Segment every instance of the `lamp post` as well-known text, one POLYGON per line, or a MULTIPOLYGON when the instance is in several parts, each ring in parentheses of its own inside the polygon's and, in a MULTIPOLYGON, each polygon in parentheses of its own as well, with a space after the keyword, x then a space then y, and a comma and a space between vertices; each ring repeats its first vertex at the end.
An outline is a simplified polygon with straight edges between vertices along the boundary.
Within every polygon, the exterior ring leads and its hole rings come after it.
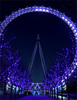
POLYGON ((67 73, 67 88, 68 100, 70 100, 69 88, 68 76, 68 70, 67 73))
POLYGON ((3 98, 2 100, 5 100, 6 92, 6 82, 4 82, 4 87, 3 98))
POLYGON ((12 91, 13 85, 11 83, 10 95, 10 100, 12 100, 12 91))
POLYGON ((63 86, 61 84, 61 100, 63 100, 63 86))
POLYGON ((52 89, 52 99, 53 97, 53 87, 52 89))
POLYGON ((58 98, 58 86, 57 88, 57 100, 58 98))
POLYGON ((55 86, 54 88, 54 99, 55 97, 55 86))
POLYGON ((46 95, 46 91, 44 86, 44 95, 46 95))

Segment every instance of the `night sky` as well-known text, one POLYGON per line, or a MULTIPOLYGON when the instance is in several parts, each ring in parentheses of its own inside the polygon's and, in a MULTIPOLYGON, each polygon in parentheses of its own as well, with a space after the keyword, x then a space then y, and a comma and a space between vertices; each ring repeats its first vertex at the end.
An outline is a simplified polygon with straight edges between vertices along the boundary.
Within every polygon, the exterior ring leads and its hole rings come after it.
MULTIPOLYGON (((36 43, 37 34, 41 35, 40 36, 40 41, 44 57, 46 65, 47 71, 47 73, 55 61, 57 56, 56 54, 57 52, 61 52, 62 54, 62 49, 67 47, 70 49, 72 45, 72 42, 70 38, 69 33, 69 32, 73 33, 72 32, 66 23, 59 18, 53 15, 47 13, 35 12, 31 12, 33 13, 28 13, 19 17, 18 17, 11 22, 6 28, 4 32, 5 34, 6 32, 5 37, 6 41, 11 39, 11 38, 15 36, 17 38, 11 42, 12 48, 15 50, 19 50, 19 52, 22 58, 22 62, 24 63, 26 71, 28 68, 28 67, 32 54, 33 51, 36 43)), ((23 1, 14 1, 16 0, 11 1, 11 0, 9 1, 5 0, 7 1, 2 0, 1 2, 0 0, 0 19, 2 22, 5 18, 5 16, 9 16, 12 12, 12 11, 16 11, 20 8, 24 8, 28 6, 32 6, 36 5, 39 6, 43 5, 47 7, 51 7, 52 8, 57 9, 62 12, 65 12, 66 15, 71 18, 73 22, 76 22, 76 1, 74 0, 63 0, 65 1, 57 0, 58 1, 51 0, 53 1, 48 0, 48 2, 39 0, 39 2, 33 0, 33 2, 29 0, 23 1)), ((44 78, 43 70, 42 69, 40 57, 37 49, 37 51, 30 75, 33 82, 42 82, 43 78, 44 78)))

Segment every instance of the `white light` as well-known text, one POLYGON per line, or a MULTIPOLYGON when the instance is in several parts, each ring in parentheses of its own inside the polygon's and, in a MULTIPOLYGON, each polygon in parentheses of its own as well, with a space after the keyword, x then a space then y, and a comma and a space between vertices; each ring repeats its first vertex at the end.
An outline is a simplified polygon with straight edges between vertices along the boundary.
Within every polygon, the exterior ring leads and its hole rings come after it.
POLYGON ((39 9, 39 11, 42 11, 42 9, 39 9))
POLYGON ((67 88, 66 84, 63 88, 64 88, 65 91, 67 88))
POLYGON ((73 31, 76 32, 76 30, 73 31))
POLYGON ((67 77, 64 78, 67 79, 67 77))
POLYGON ((35 10, 38 11, 38 9, 35 10))
POLYGON ((6 87, 9 87, 7 83, 6 87))
MULTIPOLYGON (((62 96, 57 96, 60 98, 58 99, 62 98, 62 96)), ((66 97, 63 97, 64 100, 66 97)))
POLYGON ((75 33, 75 37, 77 34, 77 33, 75 33))
POLYGON ((46 12, 49 12, 49 10, 46 10, 46 12))
POLYGON ((64 19, 64 17, 61 18, 64 19))
POLYGON ((76 64, 77 66, 77 61, 76 64))
POLYGON ((72 27, 72 31, 74 28, 75 27, 72 27))
POLYGON ((67 21, 67 19, 64 20, 67 21))
POLYGON ((77 66, 74 66, 74 70, 76 67, 77 66))
POLYGON ((68 25, 70 22, 71 21, 68 21, 68 25))
POLYGON ((73 73, 74 71, 75 70, 70 71, 73 73))
POLYGON ((71 74, 68 75, 71 76, 71 74))
POLYGON ((7 83, 10 84, 10 82, 7 83))
POLYGON ((45 11, 45 9, 42 10, 45 11))
POLYGON ((8 80, 10 79, 9 77, 8 80))
POLYGON ((59 84, 58 88, 62 87, 60 86, 59 84))
POLYGON ((63 85, 65 85, 65 82, 63 82, 63 85))
POLYGON ((70 28, 72 25, 73 24, 70 24, 70 28))
POLYGON ((65 80, 60 81, 63 82, 65 80))
POLYGON ((19 88, 17 86, 16 90, 18 91, 19 88))

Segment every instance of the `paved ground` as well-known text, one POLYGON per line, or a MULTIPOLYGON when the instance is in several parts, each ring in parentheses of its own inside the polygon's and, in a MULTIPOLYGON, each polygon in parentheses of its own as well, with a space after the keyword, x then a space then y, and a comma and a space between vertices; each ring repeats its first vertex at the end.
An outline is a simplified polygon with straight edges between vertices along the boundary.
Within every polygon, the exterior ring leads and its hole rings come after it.
MULTIPOLYGON (((20 98, 19 100, 57 100, 57 99, 54 99, 52 97, 48 97, 48 96, 32 96, 32 95, 31 96, 25 96, 25 97, 20 98)), ((77 100, 77 94, 70 94, 70 100, 77 100)), ((10 100, 10 95, 8 95, 5 97, 5 100, 10 100)), ((69 100, 67 99, 67 96, 63 96, 63 100, 69 100)), ((58 100, 61 100, 61 96, 60 95, 58 96, 58 100)), ((0 95, 0 100, 2 100, 2 98, 3 96, 0 95)), ((15 100, 14 98, 14 96, 12 96, 12 100, 15 100)), ((67 95, 67 94, 64 94, 64 95, 67 95)), ((55 97, 57 96, 55 95, 55 97)), ((16 100, 18 100, 17 98, 16 100)), ((18 98, 18 97, 17 97, 18 98)))
POLYGON ((45 96, 26 96, 18 100, 58 100, 56 99, 51 99, 51 97, 45 96))
MULTIPOLYGON (((22 98, 18 100, 57 100, 57 99, 51 98, 53 97, 43 96, 24 96, 26 97, 22 97, 22 98)), ((74 97, 70 98, 70 100, 77 100, 77 98, 76 97, 72 98, 74 97)), ((61 100, 61 96, 58 96, 58 99, 59 100, 61 100)), ((67 100, 67 98, 65 97, 63 97, 63 100, 67 100)))

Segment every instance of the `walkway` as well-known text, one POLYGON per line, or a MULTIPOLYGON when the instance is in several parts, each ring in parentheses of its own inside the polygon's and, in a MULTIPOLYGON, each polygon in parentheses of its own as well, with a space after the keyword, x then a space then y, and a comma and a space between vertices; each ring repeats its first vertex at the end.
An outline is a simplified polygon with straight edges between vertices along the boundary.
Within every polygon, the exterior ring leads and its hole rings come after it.
POLYGON ((26 96, 18 100, 58 100, 56 99, 51 99, 51 97, 45 96, 26 96))

